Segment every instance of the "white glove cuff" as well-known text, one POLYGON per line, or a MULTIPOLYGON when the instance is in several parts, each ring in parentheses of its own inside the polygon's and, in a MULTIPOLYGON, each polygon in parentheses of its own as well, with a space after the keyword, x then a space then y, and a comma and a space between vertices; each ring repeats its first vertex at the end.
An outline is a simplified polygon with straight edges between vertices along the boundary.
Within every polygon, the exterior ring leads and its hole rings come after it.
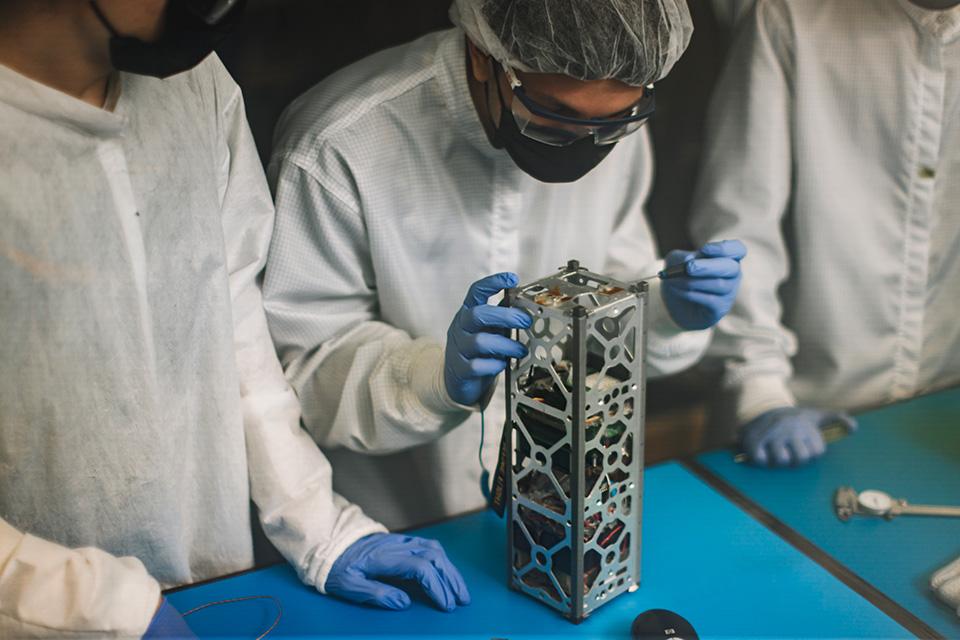
POLYGON ((931 587, 942 601, 955 609, 960 616, 960 557, 953 561, 933 574, 930 581, 931 587))
POLYGON ((787 386, 786 380, 778 376, 756 376, 745 379, 735 391, 736 401, 736 414, 737 424, 742 426, 767 411, 778 408, 796 406, 796 399, 787 386))
POLYGON ((423 340, 423 346, 415 356, 411 358, 408 378, 415 395, 419 400, 422 406, 431 413, 443 416, 464 412, 473 412, 478 411, 480 407, 462 405, 454 401, 447 392, 444 377, 444 349, 434 342, 423 340))
POLYGON ((650 330, 666 340, 687 331, 675 323, 668 310, 662 296, 662 282, 658 277, 647 281, 649 287, 648 291, 647 308, 650 330))
POLYGON ((362 538, 372 534, 389 532, 384 526, 370 519, 364 526, 351 531, 333 543, 324 557, 318 558, 319 562, 316 563, 316 572, 312 577, 304 576, 304 581, 314 586, 321 594, 326 594, 326 580, 337 559, 351 546, 362 538))

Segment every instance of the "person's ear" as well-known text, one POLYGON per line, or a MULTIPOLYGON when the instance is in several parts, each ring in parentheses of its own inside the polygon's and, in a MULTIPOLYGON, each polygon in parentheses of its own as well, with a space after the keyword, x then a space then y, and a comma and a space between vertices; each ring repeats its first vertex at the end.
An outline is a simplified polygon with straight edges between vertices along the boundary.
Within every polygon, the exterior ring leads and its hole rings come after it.
POLYGON ((475 80, 481 83, 487 82, 491 76, 491 71, 490 56, 477 47, 469 38, 466 38, 469 57, 471 64, 471 70, 475 80))

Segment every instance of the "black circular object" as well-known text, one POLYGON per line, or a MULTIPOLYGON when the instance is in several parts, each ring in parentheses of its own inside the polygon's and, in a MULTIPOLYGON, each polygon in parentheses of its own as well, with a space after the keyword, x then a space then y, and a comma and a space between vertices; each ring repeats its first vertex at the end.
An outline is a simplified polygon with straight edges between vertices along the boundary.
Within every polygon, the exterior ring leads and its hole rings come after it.
POLYGON ((631 635, 634 640, 699 640, 698 636, 693 627, 687 620, 677 614, 667 610, 659 609, 653 609, 641 613, 634 621, 631 628, 631 635))

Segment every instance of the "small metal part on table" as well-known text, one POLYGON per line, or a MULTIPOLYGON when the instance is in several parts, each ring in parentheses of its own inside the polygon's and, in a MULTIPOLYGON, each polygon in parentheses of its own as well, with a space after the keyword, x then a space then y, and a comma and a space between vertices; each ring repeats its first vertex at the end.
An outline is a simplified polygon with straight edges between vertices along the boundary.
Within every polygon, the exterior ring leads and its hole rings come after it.
POLYGON ((880 517, 890 520, 901 515, 907 515, 937 517, 960 517, 960 507, 956 506, 924 505, 914 505, 903 499, 896 499, 884 492, 876 490, 866 490, 859 492, 850 487, 843 486, 837 489, 834 495, 834 510, 839 520, 847 522, 855 515, 880 517))

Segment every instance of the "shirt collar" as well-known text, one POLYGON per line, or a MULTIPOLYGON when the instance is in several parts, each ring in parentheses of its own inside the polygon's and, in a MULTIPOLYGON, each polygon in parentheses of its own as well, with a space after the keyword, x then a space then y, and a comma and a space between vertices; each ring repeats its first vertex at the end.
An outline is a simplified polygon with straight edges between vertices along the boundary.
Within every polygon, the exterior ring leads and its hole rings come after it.
POLYGON ((914 4, 909 0, 899 0, 900 4, 906 12, 921 29, 928 33, 943 44, 949 44, 960 36, 960 5, 944 10, 931 10, 922 8, 914 4))
POLYGON ((455 126, 461 135, 475 147, 486 155, 497 158, 503 153, 491 145, 482 124, 471 96, 467 78, 465 33, 460 28, 455 28, 442 39, 435 58, 436 76, 439 80, 446 105, 449 110, 455 126))
POLYGON ((123 79, 122 73, 115 76, 109 84, 106 106, 111 109, 99 108, 29 78, 0 63, 0 100, 25 112, 34 114, 47 120, 60 123, 95 135, 106 136, 116 135, 121 132, 126 120, 121 98, 123 79))

